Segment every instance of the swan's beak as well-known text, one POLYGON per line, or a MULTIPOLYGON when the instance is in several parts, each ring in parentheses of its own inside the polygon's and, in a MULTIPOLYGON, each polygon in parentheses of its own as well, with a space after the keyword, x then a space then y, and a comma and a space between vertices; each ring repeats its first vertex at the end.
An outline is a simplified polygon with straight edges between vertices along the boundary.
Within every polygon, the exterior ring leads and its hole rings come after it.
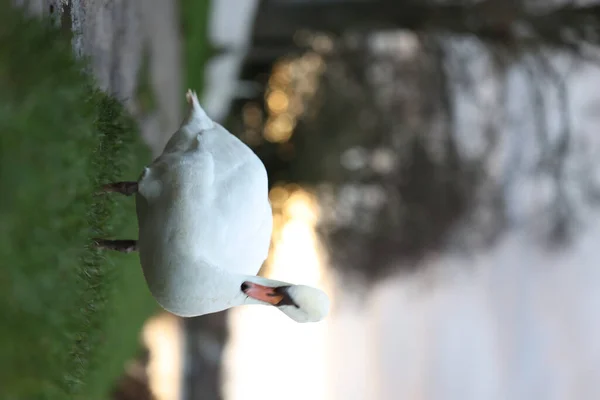
POLYGON ((242 284, 241 288, 244 294, 254 299, 268 303, 275 306, 288 305, 295 305, 287 292, 289 286, 273 287, 269 287, 246 281, 242 284))

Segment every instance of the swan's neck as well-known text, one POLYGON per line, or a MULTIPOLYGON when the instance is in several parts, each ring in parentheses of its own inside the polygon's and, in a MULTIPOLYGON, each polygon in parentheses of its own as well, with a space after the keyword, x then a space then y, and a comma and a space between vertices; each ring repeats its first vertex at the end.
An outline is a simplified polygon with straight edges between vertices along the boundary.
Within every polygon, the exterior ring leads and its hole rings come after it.
POLYGON ((326 294, 317 288, 301 285, 297 285, 256 276, 229 274, 228 278, 230 286, 230 299, 223 309, 248 304, 258 304, 274 306, 296 322, 316 322, 325 317, 329 309, 329 300, 326 294))
POLYGON ((323 291, 309 286, 297 285, 256 276, 229 273, 225 270, 213 271, 208 276, 198 277, 189 283, 191 287, 198 288, 190 295, 176 296, 168 300, 177 300, 166 304, 161 303, 166 309, 178 315, 187 317, 196 316, 218 312, 237 306, 254 304, 274 306, 289 317, 298 322, 316 322, 325 317, 329 308, 329 299, 323 291))
POLYGON ((242 285, 248 283, 256 284, 270 287, 274 287, 286 285, 286 283, 272 280, 256 276, 230 273, 221 269, 218 273, 212 273, 209 279, 202 279, 202 284, 198 285, 198 289, 197 296, 193 296, 188 305, 187 310, 177 313, 186 316, 195 316, 218 312, 237 306, 251 304, 256 304, 269 305, 269 303, 252 298, 243 292, 242 285))

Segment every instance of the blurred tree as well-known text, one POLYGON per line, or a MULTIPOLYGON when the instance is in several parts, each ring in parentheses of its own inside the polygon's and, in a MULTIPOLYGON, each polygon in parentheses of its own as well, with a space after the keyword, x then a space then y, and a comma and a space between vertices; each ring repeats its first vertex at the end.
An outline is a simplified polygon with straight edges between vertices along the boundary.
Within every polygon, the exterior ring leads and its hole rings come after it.
POLYGON ((419 258, 443 244, 447 233, 468 211, 481 175, 476 160, 466 160, 460 155, 453 131, 452 105, 447 92, 447 74, 443 67, 443 50, 434 40, 405 33, 401 36, 383 37, 380 44, 374 44, 369 36, 353 35, 338 41, 335 50, 323 58, 327 67, 320 80, 318 90, 306 107, 317 109, 300 122, 291 141, 297 154, 290 166, 290 178, 295 181, 313 184, 326 183, 318 188, 324 209, 321 227, 322 235, 331 250, 330 261, 345 273, 358 273, 363 280, 374 280, 382 277, 392 268, 397 269, 399 265, 415 266, 419 258))
POLYGON ((254 47, 247 59, 245 75, 265 84, 265 103, 256 100, 239 102, 240 118, 232 120, 232 128, 254 145, 267 164, 272 181, 294 181, 316 185, 326 208, 321 231, 331 250, 332 264, 345 273, 358 274, 368 281, 376 280, 399 268, 416 267, 419 259, 466 235, 451 235, 470 221, 480 222, 466 240, 489 245, 507 224, 503 181, 492 179, 490 171, 507 124, 501 117, 510 106, 501 94, 508 83, 511 67, 527 65, 532 76, 527 85, 533 98, 543 98, 548 85, 557 88, 556 106, 543 99, 533 103, 537 121, 536 136, 539 153, 538 172, 551 178, 556 188, 546 231, 555 244, 569 238, 572 225, 572 206, 565 190, 564 161, 571 146, 566 75, 559 72, 551 60, 558 55, 574 61, 596 61, 600 24, 600 5, 590 4, 509 0, 426 2, 381 0, 344 2, 312 1, 297 2, 263 1, 255 22, 254 47), (469 133, 473 140, 485 142, 476 154, 466 152, 457 127, 456 93, 471 93, 476 103, 481 79, 471 71, 485 59, 486 79, 499 88, 493 107, 479 111, 488 118, 484 125, 473 126, 469 133), (561 116, 561 131, 550 140, 544 126, 550 114, 561 116), (288 102, 283 112, 274 111, 272 92, 284 92, 288 102), (264 116, 262 129, 248 124, 255 108, 264 116), (282 131, 293 130, 273 137, 273 128, 282 131), (265 142, 255 136, 262 130, 265 142), (274 65, 270 75, 264 68, 274 65), (285 85, 273 85, 279 78, 285 85))
POLYGON ((482 1, 462 0, 453 1, 367 0, 363 1, 265 1, 255 23, 255 37, 257 41, 268 41, 278 37, 291 37, 301 30, 330 33, 336 35, 350 32, 367 32, 404 29, 417 33, 456 34, 470 36, 508 46, 537 46, 541 44, 580 48, 586 44, 598 43, 597 31, 600 24, 600 5, 592 2, 582 4, 570 0, 551 2, 535 0, 486 0, 482 1))

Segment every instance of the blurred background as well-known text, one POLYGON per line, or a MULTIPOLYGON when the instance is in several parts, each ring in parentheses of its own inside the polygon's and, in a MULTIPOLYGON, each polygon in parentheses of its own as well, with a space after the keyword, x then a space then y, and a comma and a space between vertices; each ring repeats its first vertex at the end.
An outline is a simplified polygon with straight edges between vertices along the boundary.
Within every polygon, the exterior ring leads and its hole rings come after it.
POLYGON ((194 400, 288 399, 343 400, 600 399, 600 207, 600 2, 589 0, 179 0, 0 0, 0 258, 0 393, 5 400, 42 398, 194 400), (88 247, 92 236, 135 238, 136 223, 132 200, 92 195, 99 184, 118 179, 131 180, 159 153, 182 119, 187 87, 197 90, 207 113, 252 147, 268 168, 274 223, 271 251, 260 275, 317 286, 329 292, 333 306, 328 319, 316 324, 296 324, 275 309, 251 306, 191 319, 180 319, 161 311, 147 292, 136 254, 105 254, 88 247))

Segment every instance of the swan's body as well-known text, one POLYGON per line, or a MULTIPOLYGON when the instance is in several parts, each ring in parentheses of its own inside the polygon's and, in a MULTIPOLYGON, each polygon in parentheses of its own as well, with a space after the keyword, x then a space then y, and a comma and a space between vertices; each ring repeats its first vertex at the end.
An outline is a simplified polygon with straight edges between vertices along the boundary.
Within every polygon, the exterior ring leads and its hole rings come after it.
POLYGON ((298 322, 318 321, 327 313, 329 303, 326 295, 318 289, 265 279, 255 276, 268 255, 272 226, 272 213, 268 197, 268 181, 264 166, 260 160, 245 144, 207 116, 201 108, 194 93, 188 92, 188 101, 191 107, 189 116, 167 144, 162 154, 144 170, 137 184, 136 204, 139 227, 137 246, 145 278, 151 293, 162 307, 175 314, 187 317, 220 311, 237 305, 248 304, 274 305, 298 322))
POLYGON ((237 138, 215 123, 203 128, 193 117, 175 133, 160 156, 145 170, 140 181, 136 201, 139 226, 138 246, 141 262, 147 282, 152 293, 163 307, 176 314, 189 316, 201 313, 205 303, 209 303, 220 293, 210 293, 215 289, 223 289, 216 284, 216 279, 228 272, 255 276, 268 253, 272 226, 272 213, 268 198, 267 176, 264 166, 255 154, 237 138), (213 282, 213 287, 205 285, 206 281, 213 282))

